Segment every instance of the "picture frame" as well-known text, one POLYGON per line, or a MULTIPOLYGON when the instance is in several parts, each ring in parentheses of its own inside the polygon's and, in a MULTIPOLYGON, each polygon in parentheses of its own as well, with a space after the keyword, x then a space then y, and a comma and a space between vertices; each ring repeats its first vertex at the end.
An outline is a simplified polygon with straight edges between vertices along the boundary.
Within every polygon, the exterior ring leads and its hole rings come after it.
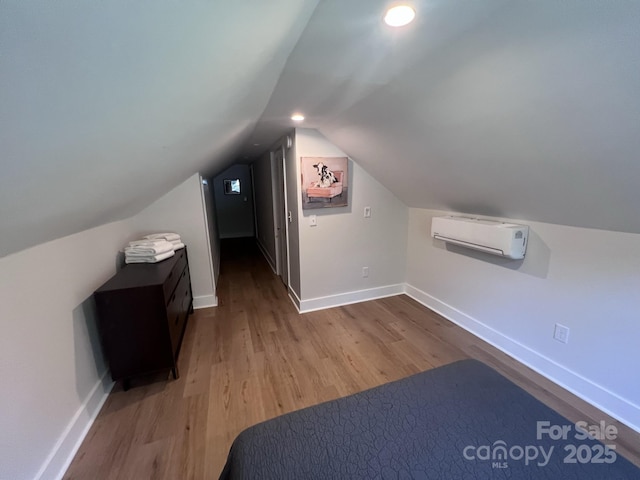
POLYGON ((349 197, 348 186, 348 157, 301 157, 301 177, 302 205, 303 209, 335 208, 348 206, 349 197))
POLYGON ((240 179, 223 179, 224 189, 224 195, 241 195, 241 184, 240 179))

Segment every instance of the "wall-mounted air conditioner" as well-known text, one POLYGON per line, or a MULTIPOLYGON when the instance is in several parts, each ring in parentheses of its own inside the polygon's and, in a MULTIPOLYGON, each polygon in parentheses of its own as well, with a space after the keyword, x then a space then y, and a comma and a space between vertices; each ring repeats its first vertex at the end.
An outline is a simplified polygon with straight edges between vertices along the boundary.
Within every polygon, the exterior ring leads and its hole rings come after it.
POLYGON ((521 259, 525 257, 528 234, 528 226, 469 217, 444 216, 433 218, 431 232, 432 237, 454 244, 489 253, 513 259, 521 259))

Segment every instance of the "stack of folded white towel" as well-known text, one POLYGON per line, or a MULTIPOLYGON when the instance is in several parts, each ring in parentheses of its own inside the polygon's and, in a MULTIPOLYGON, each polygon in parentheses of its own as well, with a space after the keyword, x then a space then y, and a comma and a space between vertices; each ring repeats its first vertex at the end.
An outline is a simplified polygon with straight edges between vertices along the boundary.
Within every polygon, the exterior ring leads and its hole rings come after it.
POLYGON ((144 239, 130 242, 128 247, 125 248, 125 261, 127 264, 136 263, 156 263, 171 257, 175 254, 174 248, 172 243, 165 240, 156 240, 144 239))
POLYGON ((179 234, 175 233, 156 233, 158 234, 153 234, 145 236, 144 239, 155 240, 165 240, 172 243, 174 247, 174 250, 178 250, 185 247, 184 243, 183 243, 179 234))
POLYGON ((182 242, 179 235, 174 233, 157 234, 149 235, 142 239, 129 242, 129 246, 125 247, 125 263, 129 264, 136 263, 156 263, 174 256, 175 251, 185 246, 182 242))

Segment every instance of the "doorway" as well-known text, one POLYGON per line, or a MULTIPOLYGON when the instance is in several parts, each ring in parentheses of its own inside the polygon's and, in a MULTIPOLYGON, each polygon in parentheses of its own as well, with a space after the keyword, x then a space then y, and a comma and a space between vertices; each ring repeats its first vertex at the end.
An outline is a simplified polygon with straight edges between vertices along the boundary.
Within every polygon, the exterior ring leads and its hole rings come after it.
POLYGON ((255 233, 253 194, 253 186, 250 165, 236 163, 214 178, 214 189, 216 213, 218 226, 218 234, 220 239, 254 237, 255 233))

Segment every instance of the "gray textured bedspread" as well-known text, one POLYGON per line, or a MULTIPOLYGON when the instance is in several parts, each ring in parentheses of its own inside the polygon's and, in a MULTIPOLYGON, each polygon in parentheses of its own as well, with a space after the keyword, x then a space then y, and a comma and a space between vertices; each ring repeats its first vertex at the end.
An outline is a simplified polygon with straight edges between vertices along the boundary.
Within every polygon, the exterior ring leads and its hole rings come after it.
MULTIPOLYGON (((410 479, 491 479, 498 478, 521 479, 640 479, 640 470, 610 448, 611 441, 603 436, 601 442, 584 437, 581 429, 484 364, 474 360, 464 360, 346 397, 284 415, 249 428, 238 435, 231 448, 221 479, 410 479)), ((612 426, 591 424, 582 427, 613 436, 612 426)))

